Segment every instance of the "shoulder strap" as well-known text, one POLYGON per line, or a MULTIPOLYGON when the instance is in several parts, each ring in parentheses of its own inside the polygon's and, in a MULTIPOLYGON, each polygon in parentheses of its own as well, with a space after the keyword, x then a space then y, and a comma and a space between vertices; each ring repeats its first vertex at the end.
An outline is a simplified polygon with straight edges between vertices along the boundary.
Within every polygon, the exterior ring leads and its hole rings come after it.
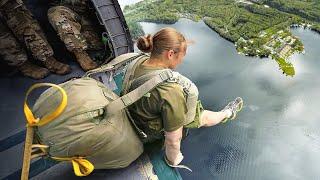
POLYGON ((110 62, 101 66, 97 68, 86 72, 87 73, 83 76, 86 77, 87 77, 91 75, 92 74, 103 72, 116 68, 118 64, 122 64, 128 62, 129 62, 138 58, 145 56, 145 53, 125 53, 127 54, 123 54, 117 57, 110 62))
POLYGON ((106 64, 113 66, 123 62, 127 62, 126 61, 138 58, 140 56, 144 55, 144 53, 140 52, 142 53, 129 53, 123 54, 115 58, 108 63, 106 64))
POLYGON ((139 64, 140 65, 143 61, 151 57, 147 54, 144 54, 144 56, 136 60, 131 62, 128 66, 123 80, 123 88, 121 94, 123 95, 128 93, 132 83, 134 75, 135 70, 139 64))
POLYGON ((159 73, 149 80, 137 88, 108 104, 105 108, 107 114, 113 114, 127 107, 135 102, 141 98, 147 93, 156 87, 156 86, 174 76, 171 70, 167 69, 160 72, 158 71, 159 73))
MULTIPOLYGON (((149 73, 143 75, 133 80, 131 83, 130 89, 135 89, 140 86, 147 81, 157 75, 164 71, 170 70, 168 69, 162 69, 160 70, 156 70, 149 73)), ((175 73, 174 70, 173 72, 172 70, 173 75, 174 77, 175 73)), ((171 78, 170 78, 166 81, 170 81, 168 80, 173 78, 173 77, 171 78)))
MULTIPOLYGON (((167 80, 167 82, 171 82, 176 83, 182 86, 183 89, 187 91, 190 89, 193 83, 193 82, 184 76, 179 73, 180 72, 172 71, 173 76, 167 80)), ((133 80, 133 81, 131 84, 131 89, 135 89, 135 88, 140 86, 141 85, 145 82, 152 78, 154 76, 162 72, 168 70, 166 69, 160 69, 162 70, 157 70, 143 75, 133 80)))

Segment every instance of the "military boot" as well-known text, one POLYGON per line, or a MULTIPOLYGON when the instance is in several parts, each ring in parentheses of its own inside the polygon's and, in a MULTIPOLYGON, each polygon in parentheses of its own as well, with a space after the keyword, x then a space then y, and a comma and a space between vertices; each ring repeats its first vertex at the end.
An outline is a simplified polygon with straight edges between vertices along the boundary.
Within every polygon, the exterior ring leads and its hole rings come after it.
POLYGON ((48 57, 44 62, 45 67, 49 69, 50 71, 55 73, 61 75, 67 74, 71 72, 71 69, 69 65, 62 63, 58 61, 52 56, 50 57, 48 57))
POLYGON ((49 75, 49 73, 50 73, 48 69, 35 65, 28 61, 27 61, 18 67, 18 68, 21 73, 26 76, 30 77, 34 79, 41 79, 49 75))
POLYGON ((73 52, 76 57, 77 60, 80 65, 84 71, 86 71, 94 69, 98 67, 98 66, 90 57, 87 53, 87 52, 80 50, 78 50, 73 52))

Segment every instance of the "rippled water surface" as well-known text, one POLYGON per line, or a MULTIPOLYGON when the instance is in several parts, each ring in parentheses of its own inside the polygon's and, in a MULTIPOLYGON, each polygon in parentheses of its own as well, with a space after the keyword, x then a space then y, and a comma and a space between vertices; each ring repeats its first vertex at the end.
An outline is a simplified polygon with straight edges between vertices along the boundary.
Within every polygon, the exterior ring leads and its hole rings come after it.
POLYGON ((301 38, 305 46, 306 55, 297 54, 290 58, 296 69, 296 74, 293 78, 284 76, 275 61, 268 59, 252 58, 238 55, 233 44, 225 40, 209 28, 202 22, 195 22, 185 19, 180 19, 180 21, 172 25, 148 23, 141 23, 146 33, 153 33, 163 27, 170 26, 183 33, 187 38, 197 41, 188 48, 184 62, 177 70, 191 79, 199 88, 200 96, 205 108, 217 111, 224 107, 227 102, 238 96, 243 97, 245 104, 236 121, 214 127, 192 130, 190 135, 183 143, 182 151, 185 157, 183 163, 193 169, 192 173, 182 170, 180 172, 184 179, 288 179, 320 179, 320 155, 320 114, 319 110, 320 104, 320 83, 319 79, 320 71, 320 36, 313 31, 301 29, 292 29, 293 34, 301 38))

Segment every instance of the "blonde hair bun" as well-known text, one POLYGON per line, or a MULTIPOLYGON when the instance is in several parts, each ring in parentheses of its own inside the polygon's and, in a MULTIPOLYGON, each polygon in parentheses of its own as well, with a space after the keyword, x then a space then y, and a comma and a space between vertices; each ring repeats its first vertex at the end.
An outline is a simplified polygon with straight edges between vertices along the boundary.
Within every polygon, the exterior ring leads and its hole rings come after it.
POLYGON ((153 38, 151 34, 146 35, 148 36, 140 36, 137 41, 137 45, 138 49, 142 51, 143 52, 147 53, 152 52, 153 48, 153 38))

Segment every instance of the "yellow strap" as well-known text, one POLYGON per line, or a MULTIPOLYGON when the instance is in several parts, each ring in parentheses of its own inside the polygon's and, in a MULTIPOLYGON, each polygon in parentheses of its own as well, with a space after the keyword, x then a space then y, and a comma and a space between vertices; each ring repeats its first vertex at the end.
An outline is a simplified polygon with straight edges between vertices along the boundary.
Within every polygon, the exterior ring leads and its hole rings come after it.
POLYGON ((49 148, 49 146, 48 145, 36 144, 32 144, 32 148, 49 148))
POLYGON ((27 126, 26 135, 25 143, 24 147, 23 164, 21 176, 21 180, 28 180, 29 178, 29 173, 31 157, 31 148, 34 134, 34 130, 33 127, 27 126))
POLYGON ((36 153, 31 155, 31 159, 32 159, 40 157, 47 155, 47 153, 43 152, 39 152, 41 153, 36 153))
POLYGON ((94 169, 94 167, 88 160, 84 159, 74 159, 73 161, 72 159, 73 170, 74 168, 74 173, 78 176, 86 176, 90 174, 94 169))
POLYGON ((54 84, 48 83, 37 83, 30 87, 27 92, 24 103, 24 112, 29 126, 40 126, 44 125, 48 123, 59 116, 63 111, 65 108, 67 104, 67 96, 65 91, 59 86, 54 84), (40 120, 35 118, 32 112, 27 104, 27 99, 30 93, 35 89, 41 87, 45 87, 47 86, 57 88, 60 92, 62 96, 62 100, 60 104, 54 112, 50 114, 45 116, 40 120))
POLYGON ((45 152, 44 147, 45 149, 45 146, 33 145, 32 144, 34 134, 34 130, 32 126, 40 126, 45 124, 49 122, 54 119, 62 113, 67 104, 67 96, 65 92, 62 88, 57 85, 49 83, 37 83, 39 84, 35 84, 28 89, 25 99, 24 104, 24 111, 27 121, 27 127, 25 144, 24 151, 23 162, 23 166, 21 175, 21 179, 23 180, 27 180, 29 175, 30 162, 32 157, 31 154, 32 150, 32 146, 40 148, 43 152, 45 152), (46 116, 40 121, 38 118, 36 119, 27 104, 27 99, 30 93, 35 89, 41 87, 45 87, 43 86, 48 86, 57 88, 61 93, 62 95, 62 100, 60 104, 56 110, 53 113, 46 116))
MULTIPOLYGON (((65 108, 67 104, 67 95, 65 91, 59 86, 54 84, 48 83, 37 83, 39 84, 35 84, 28 89, 25 99, 24 104, 24 111, 27 121, 27 128, 32 129, 31 125, 32 126, 41 126, 46 124, 58 117, 63 111, 65 108), (62 96, 62 100, 60 104, 54 112, 50 114, 45 116, 41 119, 37 118, 35 118, 32 112, 27 104, 27 99, 30 93, 35 89, 40 87, 44 87, 46 86, 53 87, 58 89, 60 92, 62 96)), ((71 161, 73 166, 74 172, 77 176, 86 176, 90 174, 94 169, 94 166, 87 160, 82 157, 60 158, 62 157, 50 157, 53 159, 60 161, 71 161)), ((25 158, 29 159, 24 161, 24 164, 30 164, 30 156, 31 153, 25 153, 24 156, 25 158)), ((45 152, 44 148, 48 148, 46 146, 42 145, 34 145, 34 147, 38 147, 39 148, 44 152, 45 152)), ((31 146, 33 145, 29 144, 27 150, 28 148, 31 152, 31 146)), ((29 172, 29 167, 25 167, 25 171, 29 172)), ((23 176, 25 178, 29 176, 26 174, 23 176)))
POLYGON ((86 176, 90 174, 94 169, 94 167, 92 163, 91 163, 87 160, 82 157, 74 157, 70 158, 66 157, 67 158, 55 157, 50 157, 53 159, 59 161, 71 161, 72 163, 74 172, 76 176, 86 176))

